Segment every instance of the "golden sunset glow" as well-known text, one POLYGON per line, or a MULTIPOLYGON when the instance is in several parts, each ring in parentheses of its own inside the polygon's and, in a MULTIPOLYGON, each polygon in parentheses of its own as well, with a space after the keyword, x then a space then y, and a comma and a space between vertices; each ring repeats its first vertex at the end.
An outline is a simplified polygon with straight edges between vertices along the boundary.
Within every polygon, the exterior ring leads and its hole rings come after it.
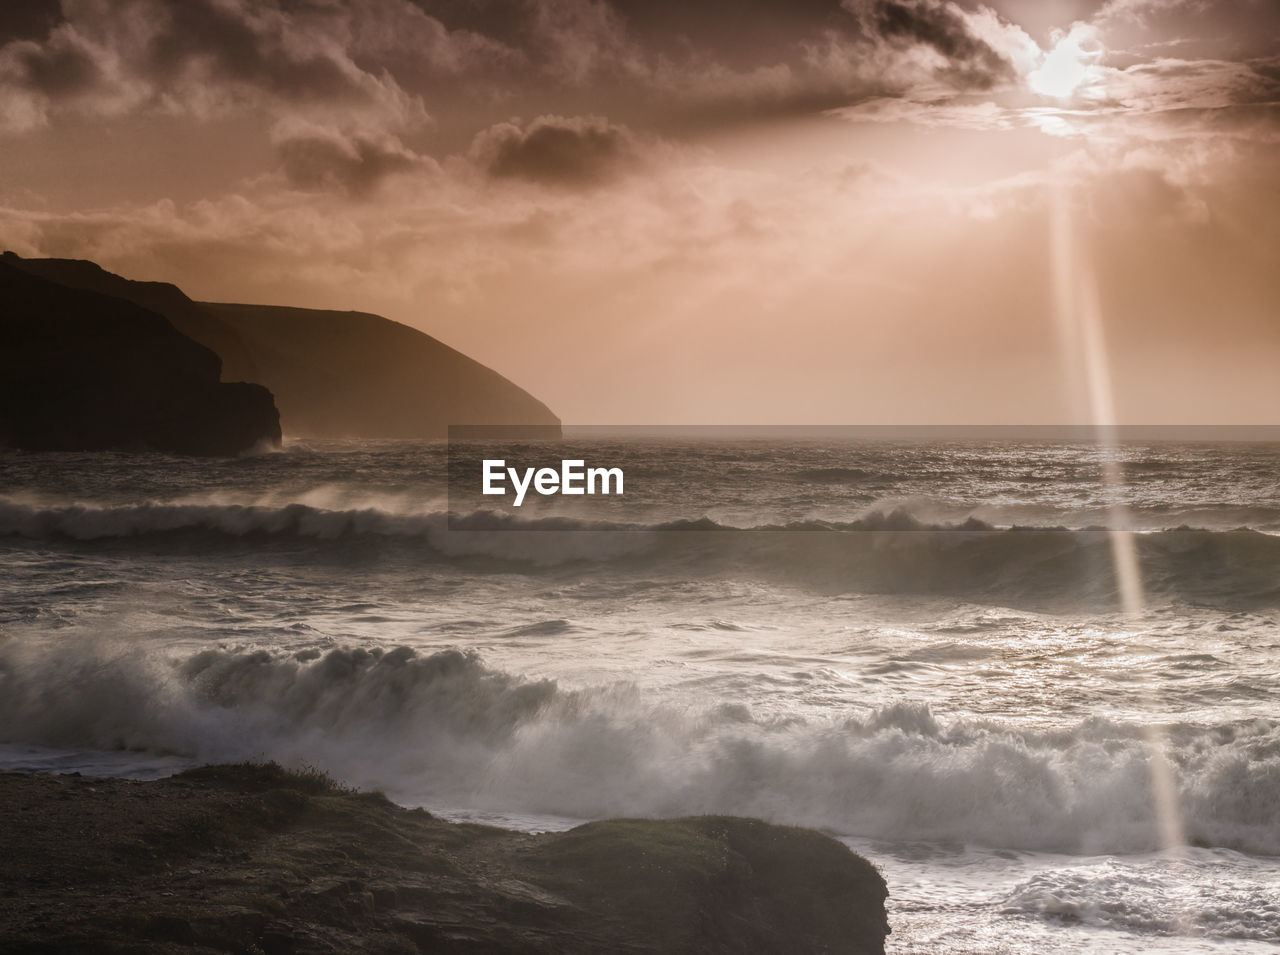
POLYGON ((120 4, 49 4, 47 17, 5 12, 11 34, 0 50, 0 244, 24 256, 86 257, 124 275, 175 282, 196 298, 366 310, 415 326, 504 373, 572 420, 607 422, 698 421, 1057 422, 1084 420, 1058 358, 1052 282, 1043 245, 1056 191, 1062 193, 1099 265, 1097 295, 1107 319, 1117 421, 1254 422, 1280 404, 1280 294, 1271 275, 1280 203, 1276 189, 1276 5, 1004 0, 988 4, 934 0, 812 0, 738 5, 556 0, 488 4, 395 0, 337 5, 129 0, 120 4))
POLYGON ((1280 269, 1280 1, 1231 0, 0 0, 0 804, 0 951, 852 952, 867 955, 1277 955, 1280 944, 1280 269))

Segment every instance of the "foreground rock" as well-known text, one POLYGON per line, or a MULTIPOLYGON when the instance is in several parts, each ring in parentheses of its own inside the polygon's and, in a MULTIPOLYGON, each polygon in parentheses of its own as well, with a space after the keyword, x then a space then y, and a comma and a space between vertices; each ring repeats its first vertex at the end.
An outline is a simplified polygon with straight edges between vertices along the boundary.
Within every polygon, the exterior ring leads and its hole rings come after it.
POLYGON ((886 928, 884 883, 872 866, 839 843, 816 832, 724 816, 664 821, 620 820, 592 823, 561 834, 530 835, 474 825, 456 825, 395 806, 379 795, 341 792, 319 777, 287 773, 274 766, 207 767, 154 783, 14 773, 0 775, 0 951, 134 952, 219 951, 279 953, 330 952, 813 952, 882 953, 886 928))
POLYGON ((12 266, 7 259, 0 262, 0 445, 35 451, 151 450, 190 455, 231 456, 261 445, 278 445, 281 437, 279 418, 271 393, 259 384, 221 382, 219 355, 179 332, 162 316, 125 300, 47 281, 12 266))

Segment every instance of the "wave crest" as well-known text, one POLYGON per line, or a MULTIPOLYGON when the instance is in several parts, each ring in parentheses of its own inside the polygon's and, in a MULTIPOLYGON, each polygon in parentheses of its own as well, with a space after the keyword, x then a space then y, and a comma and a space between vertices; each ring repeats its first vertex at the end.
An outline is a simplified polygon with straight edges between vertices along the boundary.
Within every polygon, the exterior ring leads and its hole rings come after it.
MULTIPOLYGON (((696 711, 652 700, 627 683, 573 689, 492 669, 473 653, 349 648, 283 653, 249 649, 214 649, 166 662, 114 647, 24 646, 12 642, 0 648, 0 738, 53 746, 179 753, 202 762, 263 758, 313 763, 357 785, 382 788, 402 802, 589 818, 622 815, 741 814, 879 839, 965 842, 1016 849, 1085 853, 1145 851, 1159 846, 1147 746, 1139 726, 1098 719, 1051 731, 973 720, 942 721, 926 707, 909 702, 820 721, 764 718, 741 706, 712 706, 696 711)), ((1186 830, 1193 843, 1280 855, 1280 721, 1254 720, 1213 726, 1179 724, 1166 732, 1186 830)))
MULTIPOLYGON (((450 516, 444 511, 403 512, 372 508, 328 509, 295 502, 279 506, 228 504, 73 505, 46 507, 0 500, 0 537, 112 542, 117 546, 197 538, 204 547, 220 541, 307 539, 320 548, 358 538, 375 547, 412 547, 418 557, 439 561, 468 560, 481 571, 486 560, 530 570, 572 562, 642 561, 647 568, 686 576, 747 575, 827 593, 901 593, 958 595, 1007 603, 1108 605, 1117 602, 1109 536, 1102 528, 997 528, 973 518, 952 524, 927 523, 903 508, 869 512, 853 521, 731 527, 706 518, 642 525, 552 517, 517 517, 485 510, 450 516)), ((1225 532, 1182 527, 1135 535, 1149 595, 1241 609, 1280 605, 1280 537, 1242 528, 1225 532)))

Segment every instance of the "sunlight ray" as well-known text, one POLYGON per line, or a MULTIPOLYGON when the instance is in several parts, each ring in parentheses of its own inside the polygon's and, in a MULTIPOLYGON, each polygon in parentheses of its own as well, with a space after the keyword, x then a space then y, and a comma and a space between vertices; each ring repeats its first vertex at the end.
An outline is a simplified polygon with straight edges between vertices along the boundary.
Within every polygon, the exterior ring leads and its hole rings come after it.
MULTIPOLYGON (((1083 376, 1090 418, 1095 430, 1100 459, 1102 488, 1108 511, 1107 530, 1122 610, 1129 624, 1136 626, 1147 605, 1135 535, 1124 500, 1124 476, 1117 434, 1117 416, 1102 313, 1095 276, 1073 222, 1069 195, 1064 187, 1054 191, 1051 228, 1056 317, 1071 370, 1083 376)), ((1186 846, 1186 837, 1174 778, 1163 733, 1154 722, 1148 722, 1143 731, 1151 754, 1148 762, 1161 844, 1168 853, 1180 854, 1186 846)), ((1154 689, 1145 686, 1146 695, 1154 702, 1154 689)))

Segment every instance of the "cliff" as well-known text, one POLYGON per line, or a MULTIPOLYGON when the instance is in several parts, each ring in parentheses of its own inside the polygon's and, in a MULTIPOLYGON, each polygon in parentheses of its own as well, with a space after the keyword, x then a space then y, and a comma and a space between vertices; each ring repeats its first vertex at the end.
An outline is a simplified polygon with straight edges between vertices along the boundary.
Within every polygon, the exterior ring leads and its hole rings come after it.
POLYGON ((4 252, 0 259, 4 263, 60 285, 126 300, 165 317, 178 331, 216 353, 222 360, 221 378, 225 381, 258 382, 252 358, 236 332, 210 315, 176 286, 169 283, 128 280, 105 270, 92 261, 68 259, 24 259, 11 252, 4 252))
POLYGON ((11 256, 0 259, 0 445, 32 450, 87 451, 113 449, 154 450, 191 455, 234 455, 262 443, 280 443, 279 416, 269 391, 257 384, 220 382, 219 355, 176 330, 163 316, 125 300, 47 281, 13 266, 11 256))
POLYGON ((449 425, 560 425, 559 420, 544 404, 492 370, 431 337, 409 327, 372 314, 282 307, 204 303, 212 315, 240 333, 260 371, 260 377, 277 395, 286 429, 290 434, 400 438, 446 438, 449 425))
POLYGON ((3 261, 61 284, 120 297, 165 315, 179 331, 221 355, 223 380, 257 381, 273 391, 285 433, 294 436, 404 438, 444 438, 449 425, 559 425, 559 419, 541 402, 493 370, 418 330, 372 314, 269 306, 195 303, 173 284, 124 280, 90 262, 63 259, 23 259, 6 252, 3 261))
POLYGON ((234 951, 272 953, 546 952, 733 952, 882 954, 887 930, 884 881, 871 865, 834 840, 815 832, 726 817, 595 822, 561 833, 530 835, 481 826, 454 824, 395 806, 379 795, 341 790, 316 774, 287 773, 276 766, 207 767, 155 782, 12 774, 0 777, 0 947, 7 951, 234 951))

